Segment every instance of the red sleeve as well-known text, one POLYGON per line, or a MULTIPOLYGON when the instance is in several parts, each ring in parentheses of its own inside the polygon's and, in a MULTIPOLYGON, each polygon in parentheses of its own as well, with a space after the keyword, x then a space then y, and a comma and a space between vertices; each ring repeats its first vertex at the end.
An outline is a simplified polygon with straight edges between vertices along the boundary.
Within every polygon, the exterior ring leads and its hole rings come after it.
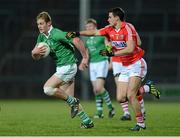
POLYGON ((107 35, 107 28, 105 27, 106 28, 101 28, 99 31, 100 35, 104 36, 107 35))
POLYGON ((133 35, 134 35, 132 30, 127 24, 125 27, 124 33, 125 37, 125 41, 132 40, 133 40, 133 35))
POLYGON ((138 34, 134 26, 135 25, 133 25, 129 23, 128 24, 130 27, 133 33, 134 34, 135 32, 136 36, 135 35, 132 36, 137 37, 138 34))
POLYGON ((107 26, 99 30, 100 35, 104 36, 108 36, 108 34, 111 30, 111 26, 107 26))

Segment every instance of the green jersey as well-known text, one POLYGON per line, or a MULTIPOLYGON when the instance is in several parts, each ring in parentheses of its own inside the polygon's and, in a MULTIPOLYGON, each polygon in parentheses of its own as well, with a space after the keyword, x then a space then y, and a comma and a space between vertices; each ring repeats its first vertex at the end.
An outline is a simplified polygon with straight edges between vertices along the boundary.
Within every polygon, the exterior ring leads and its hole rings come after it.
POLYGON ((97 62, 105 60, 108 60, 108 57, 106 56, 99 55, 99 51, 103 49, 105 49, 105 43, 104 45, 105 37, 99 36, 91 36, 93 37, 88 37, 86 41, 86 47, 88 48, 89 54, 90 62, 97 62))
POLYGON ((76 63, 77 61, 77 60, 74 55, 74 45, 72 44, 72 40, 68 40, 65 36, 66 36, 66 32, 64 32, 56 28, 52 28, 52 26, 49 32, 49 34, 48 36, 44 35, 46 34, 40 33, 37 40, 37 43, 42 42, 44 42, 48 44, 50 48, 50 55, 55 62, 56 66, 62 66, 76 63))

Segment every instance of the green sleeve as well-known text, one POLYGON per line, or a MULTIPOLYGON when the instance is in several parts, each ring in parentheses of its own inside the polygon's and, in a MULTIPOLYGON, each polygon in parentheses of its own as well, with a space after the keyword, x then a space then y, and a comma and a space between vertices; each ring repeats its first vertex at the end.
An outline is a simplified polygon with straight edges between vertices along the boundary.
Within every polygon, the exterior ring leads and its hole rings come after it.
POLYGON ((67 39, 66 36, 67 32, 64 32, 60 30, 55 34, 55 39, 58 41, 60 41, 64 43, 68 43, 66 44, 72 43, 73 45, 73 39, 67 39))

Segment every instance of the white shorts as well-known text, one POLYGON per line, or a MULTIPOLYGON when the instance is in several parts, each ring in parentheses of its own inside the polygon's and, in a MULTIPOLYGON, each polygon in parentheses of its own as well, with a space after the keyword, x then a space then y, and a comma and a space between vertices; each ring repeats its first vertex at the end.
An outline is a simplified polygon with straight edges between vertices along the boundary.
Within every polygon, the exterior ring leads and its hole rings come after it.
POLYGON ((108 73, 108 64, 109 66, 108 60, 99 62, 94 63, 90 63, 89 65, 90 67, 89 71, 90 75, 90 79, 91 81, 95 81, 97 78, 101 77, 102 78, 106 78, 108 73))
POLYGON ((77 72, 77 64, 70 64, 72 65, 67 65, 59 67, 56 67, 56 73, 53 75, 57 76, 57 77, 65 82, 68 82, 73 80, 77 72))
POLYGON ((137 76, 141 78, 142 78, 142 80, 144 79, 147 73, 147 65, 144 59, 142 57, 141 59, 133 64, 132 64, 128 66, 124 66, 123 72, 122 70, 120 77, 119 75, 118 81, 127 82, 128 82, 130 77, 137 76))
POLYGON ((115 76, 119 76, 117 75, 121 74, 123 67, 122 63, 120 62, 112 62, 113 71, 113 75, 115 76))

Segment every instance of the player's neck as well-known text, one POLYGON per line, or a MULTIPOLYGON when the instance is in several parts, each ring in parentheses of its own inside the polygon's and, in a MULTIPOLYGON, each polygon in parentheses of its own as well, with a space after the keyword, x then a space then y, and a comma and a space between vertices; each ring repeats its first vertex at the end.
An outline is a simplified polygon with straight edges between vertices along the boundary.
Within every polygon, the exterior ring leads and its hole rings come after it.
POLYGON ((47 36, 50 34, 47 32, 43 33, 47 36))
POLYGON ((114 26, 116 30, 119 30, 121 27, 122 22, 119 22, 119 20, 115 26, 114 26))

